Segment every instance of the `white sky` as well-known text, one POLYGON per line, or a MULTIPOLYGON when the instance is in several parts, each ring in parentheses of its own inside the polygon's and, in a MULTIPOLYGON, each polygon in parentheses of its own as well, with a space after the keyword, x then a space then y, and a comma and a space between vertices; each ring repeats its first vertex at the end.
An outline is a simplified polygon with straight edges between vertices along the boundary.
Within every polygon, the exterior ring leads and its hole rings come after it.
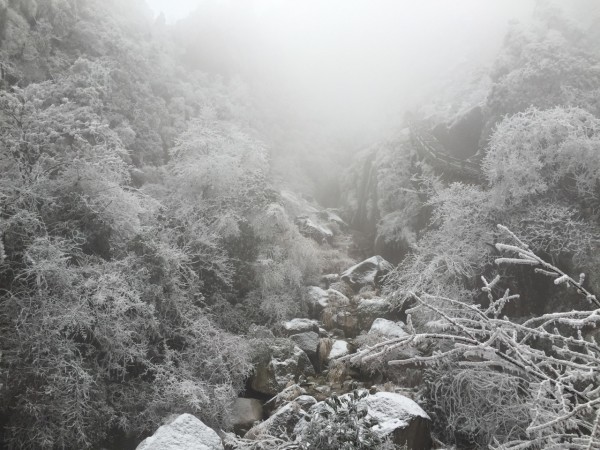
POLYGON ((146 0, 147 3, 153 11, 156 17, 160 12, 164 12, 168 24, 169 23, 173 23, 187 16, 198 4, 200 0, 146 0))
MULTIPOLYGON (((287 111, 296 111, 310 118, 335 122, 348 127, 362 127, 366 124, 391 120, 417 100, 430 84, 448 78, 455 68, 489 63, 495 59, 510 20, 523 20, 530 16, 534 0, 216 0, 220 5, 227 5, 225 16, 208 16, 210 24, 221 28, 228 39, 232 39, 240 50, 238 58, 252 69, 253 79, 264 89, 269 97, 278 99, 287 111), (240 12, 241 22, 235 16, 236 11, 240 12)), ((168 24, 184 18, 198 6, 215 0, 145 0, 156 14, 164 11, 168 24)), ((219 53, 218 42, 211 41, 219 53)))

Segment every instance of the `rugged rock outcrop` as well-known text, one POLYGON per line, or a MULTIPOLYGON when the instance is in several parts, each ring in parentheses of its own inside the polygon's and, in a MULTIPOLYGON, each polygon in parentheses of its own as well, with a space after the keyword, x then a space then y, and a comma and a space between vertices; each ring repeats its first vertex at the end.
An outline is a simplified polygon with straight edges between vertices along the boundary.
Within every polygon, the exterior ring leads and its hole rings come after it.
POLYGON ((191 414, 182 414, 169 423, 158 428, 156 432, 151 436, 147 438, 139 444, 136 450, 223 450, 224 448, 221 440, 217 433, 191 414))

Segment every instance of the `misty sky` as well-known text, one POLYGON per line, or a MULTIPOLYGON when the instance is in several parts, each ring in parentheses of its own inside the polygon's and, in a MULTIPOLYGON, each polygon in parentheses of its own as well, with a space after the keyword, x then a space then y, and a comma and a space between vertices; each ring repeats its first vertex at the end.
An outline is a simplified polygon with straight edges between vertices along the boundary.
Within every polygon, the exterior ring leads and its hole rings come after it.
MULTIPOLYGON (((335 122, 340 126, 353 127, 397 121, 402 112, 420 101, 420 96, 438 81, 446 79, 458 69, 488 64, 495 59, 510 20, 525 20, 530 16, 534 0, 222 0, 223 4, 238 5, 252 9, 251 27, 239 27, 239 19, 219 18, 225 21, 220 27, 246 45, 240 53, 247 67, 251 67, 254 79, 289 108, 318 121, 335 122)), ((169 24, 184 17, 200 4, 203 0, 146 0, 155 12, 164 11, 169 24)))

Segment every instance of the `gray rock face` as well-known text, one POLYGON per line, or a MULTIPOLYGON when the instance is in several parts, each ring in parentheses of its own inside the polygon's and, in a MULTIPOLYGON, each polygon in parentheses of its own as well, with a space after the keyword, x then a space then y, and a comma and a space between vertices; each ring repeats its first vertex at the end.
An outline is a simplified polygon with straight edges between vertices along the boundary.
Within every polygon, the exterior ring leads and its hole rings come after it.
POLYGON ((270 358, 267 362, 259 363, 250 379, 250 387, 256 391, 268 395, 275 395, 284 389, 285 387, 298 381, 301 376, 310 376, 315 374, 313 366, 305 352, 297 346, 292 347, 285 343, 273 343, 269 348, 270 358))
POLYGON ((281 436, 292 433, 296 425, 302 418, 306 416, 306 413, 298 402, 293 401, 286 404, 275 412, 268 419, 252 428, 245 434, 244 438, 253 440, 258 438, 262 435, 281 436))
POLYGON ((302 318, 296 318, 289 321, 283 323, 284 333, 289 336, 306 332, 318 332, 319 328, 318 323, 314 320, 302 318))
POLYGON ((182 414, 170 423, 162 426, 151 436, 147 438, 139 444, 136 450, 223 450, 224 448, 220 438, 217 433, 191 414, 182 414))
POLYGON ((381 278, 394 267, 382 257, 377 255, 365 260, 358 264, 349 268, 341 274, 341 279, 356 289, 369 285, 374 286, 378 286, 381 278))
POLYGON ((317 350, 319 343, 319 334, 313 331, 292 335, 290 338, 298 347, 304 351, 311 361, 315 361, 317 354, 317 350))
POLYGON ((248 430, 257 422, 263 420, 263 408, 261 403, 259 400, 250 398, 237 398, 234 402, 232 409, 232 423, 235 429, 240 430, 248 430))

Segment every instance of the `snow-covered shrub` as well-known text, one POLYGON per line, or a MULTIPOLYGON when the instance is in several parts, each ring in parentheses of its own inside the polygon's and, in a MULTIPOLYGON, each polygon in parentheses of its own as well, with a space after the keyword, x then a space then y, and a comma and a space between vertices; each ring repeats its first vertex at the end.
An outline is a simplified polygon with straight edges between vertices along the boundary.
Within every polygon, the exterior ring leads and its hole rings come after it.
POLYGON ((395 449, 394 445, 386 439, 382 439, 373 429, 378 424, 377 420, 368 415, 367 405, 361 405, 360 401, 369 394, 365 391, 353 391, 352 393, 339 397, 334 394, 324 402, 323 407, 316 410, 308 419, 308 423, 299 437, 299 449, 306 450, 342 450, 395 449))
MULTIPOLYGON (((392 366, 420 363, 432 365, 458 360, 459 368, 472 370, 471 378, 509 377, 520 387, 506 390, 506 394, 517 398, 528 406, 529 414, 523 435, 497 434, 489 435, 486 445, 506 449, 555 448, 592 449, 600 444, 600 351, 599 342, 593 337, 600 322, 600 302, 585 286, 585 275, 581 274, 576 279, 536 255, 524 242, 503 226, 499 226, 500 231, 512 241, 508 244, 496 243, 497 250, 507 256, 496 258, 495 263, 499 265, 530 267, 537 273, 552 278, 554 285, 574 290, 588 302, 590 309, 584 309, 544 314, 521 322, 513 321, 502 314, 508 303, 517 301, 520 297, 507 290, 500 290, 500 275, 489 281, 482 277, 483 291, 488 297, 488 305, 482 306, 464 300, 425 294, 412 294, 418 306, 409 311, 408 324, 409 336, 392 339, 362 350, 346 359, 354 363, 385 359, 392 366), (399 348, 407 348, 427 341, 442 343, 438 351, 428 355, 391 360, 386 356, 399 348), (421 308, 436 316, 424 332, 417 332, 412 324, 411 315, 421 308)), ((512 413, 499 409, 502 417, 511 417, 512 413)))

